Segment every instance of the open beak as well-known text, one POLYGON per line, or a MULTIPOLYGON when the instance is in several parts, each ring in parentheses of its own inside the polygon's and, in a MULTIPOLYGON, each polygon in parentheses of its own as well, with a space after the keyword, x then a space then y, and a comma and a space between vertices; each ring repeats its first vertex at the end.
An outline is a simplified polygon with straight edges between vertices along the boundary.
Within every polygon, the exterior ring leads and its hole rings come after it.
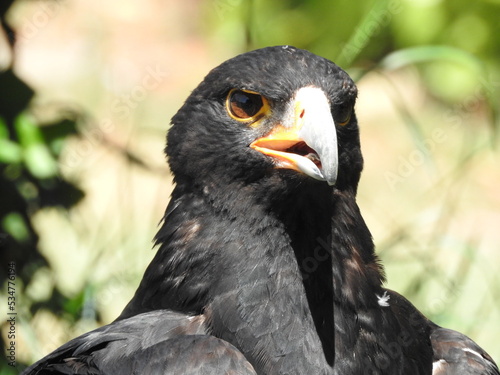
POLYGON ((338 167, 338 154, 336 129, 326 94, 321 89, 314 87, 304 87, 299 90, 290 104, 281 123, 276 126, 269 134, 252 142, 250 147, 275 159, 276 167, 296 170, 318 180, 325 181, 330 185, 334 185, 337 179, 338 167))

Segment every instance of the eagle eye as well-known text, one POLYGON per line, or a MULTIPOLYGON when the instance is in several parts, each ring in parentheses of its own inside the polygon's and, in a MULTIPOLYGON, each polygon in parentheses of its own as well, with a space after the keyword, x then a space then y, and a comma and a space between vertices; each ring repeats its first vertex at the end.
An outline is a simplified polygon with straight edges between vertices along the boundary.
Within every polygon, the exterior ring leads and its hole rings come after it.
POLYGON ((353 110, 353 108, 351 107, 347 107, 343 109, 336 112, 336 119, 335 123, 340 126, 344 126, 348 124, 350 122, 353 110))
POLYGON ((257 93, 239 89, 234 89, 229 92, 226 104, 228 112, 234 119, 248 121, 257 119, 258 115, 262 115, 267 104, 265 100, 261 95, 257 93))

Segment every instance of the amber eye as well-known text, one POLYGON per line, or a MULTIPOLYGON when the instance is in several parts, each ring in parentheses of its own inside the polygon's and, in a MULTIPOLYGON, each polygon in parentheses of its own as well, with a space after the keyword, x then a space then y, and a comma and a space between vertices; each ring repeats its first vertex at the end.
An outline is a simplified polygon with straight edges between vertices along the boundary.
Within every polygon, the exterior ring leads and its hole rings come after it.
POLYGON ((234 89, 230 91, 227 100, 227 106, 229 114, 234 118, 238 120, 250 120, 262 113, 262 109, 264 108, 265 104, 263 97, 260 94, 241 90, 239 89, 234 89))
POLYGON ((335 122, 336 124, 340 126, 344 126, 348 124, 350 120, 352 115, 353 109, 352 107, 348 107, 339 112, 336 117, 337 119, 335 122))

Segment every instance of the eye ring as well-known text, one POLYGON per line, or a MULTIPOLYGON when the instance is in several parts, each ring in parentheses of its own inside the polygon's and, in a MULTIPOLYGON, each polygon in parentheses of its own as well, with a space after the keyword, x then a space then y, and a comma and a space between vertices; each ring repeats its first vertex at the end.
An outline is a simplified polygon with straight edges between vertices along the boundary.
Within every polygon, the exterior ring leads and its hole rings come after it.
POLYGON ((268 111, 269 105, 265 97, 258 93, 253 91, 234 88, 228 93, 226 101, 226 109, 231 118, 241 122, 254 122, 264 116, 268 111))
POLYGON ((348 107, 346 111, 342 111, 345 113, 342 113, 342 120, 337 122, 338 121, 334 122, 338 125, 343 127, 349 123, 351 119, 353 111, 353 109, 352 107, 348 107))

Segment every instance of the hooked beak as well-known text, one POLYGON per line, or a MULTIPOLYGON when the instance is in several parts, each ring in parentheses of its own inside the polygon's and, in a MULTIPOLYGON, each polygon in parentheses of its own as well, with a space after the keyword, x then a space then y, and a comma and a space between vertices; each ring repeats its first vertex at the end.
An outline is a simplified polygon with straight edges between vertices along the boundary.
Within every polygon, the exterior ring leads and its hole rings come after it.
POLYGON ((312 87, 305 87, 298 90, 285 115, 283 121, 279 124, 267 135, 252 142, 250 147, 275 159, 276 167, 296 170, 318 180, 325 181, 330 185, 334 185, 337 179, 338 167, 338 154, 336 129, 326 94, 320 88, 312 87))

